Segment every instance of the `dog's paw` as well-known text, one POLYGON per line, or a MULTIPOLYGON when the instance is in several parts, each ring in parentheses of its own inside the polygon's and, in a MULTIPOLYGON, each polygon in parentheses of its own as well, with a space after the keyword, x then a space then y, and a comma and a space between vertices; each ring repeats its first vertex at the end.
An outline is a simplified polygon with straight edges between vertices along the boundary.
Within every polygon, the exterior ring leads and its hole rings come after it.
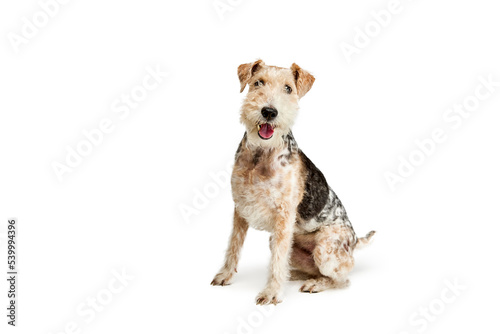
POLYGON ((349 284, 349 280, 339 281, 334 280, 330 278, 322 277, 324 278, 306 280, 302 286, 299 290, 300 292, 311 293, 317 293, 328 289, 335 288, 346 288, 349 284))
POLYGON ((277 292, 270 291, 266 290, 265 290, 258 294, 256 298, 256 304, 259 305, 263 305, 272 304, 277 305, 277 304, 282 302, 282 300, 277 292))
POLYGON ((233 274, 228 272, 219 272, 214 278, 211 283, 211 285, 216 286, 223 286, 230 285, 233 274))
POLYGON ((307 280, 302 286, 299 291, 301 292, 310 293, 317 293, 321 291, 322 291, 320 284, 314 279, 309 279, 311 280, 307 280))

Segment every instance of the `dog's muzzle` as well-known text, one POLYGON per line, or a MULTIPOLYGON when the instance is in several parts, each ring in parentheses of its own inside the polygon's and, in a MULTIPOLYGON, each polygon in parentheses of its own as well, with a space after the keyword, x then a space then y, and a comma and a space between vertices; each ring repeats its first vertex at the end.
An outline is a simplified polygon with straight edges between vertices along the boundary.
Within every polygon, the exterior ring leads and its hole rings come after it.
MULTIPOLYGON (((270 139, 273 136, 274 132, 274 126, 266 122, 262 124, 258 125, 258 133, 260 138, 266 140, 270 139)), ((270 121, 276 118, 278 114, 278 111, 273 107, 263 107, 261 111, 262 116, 268 121, 270 121)))

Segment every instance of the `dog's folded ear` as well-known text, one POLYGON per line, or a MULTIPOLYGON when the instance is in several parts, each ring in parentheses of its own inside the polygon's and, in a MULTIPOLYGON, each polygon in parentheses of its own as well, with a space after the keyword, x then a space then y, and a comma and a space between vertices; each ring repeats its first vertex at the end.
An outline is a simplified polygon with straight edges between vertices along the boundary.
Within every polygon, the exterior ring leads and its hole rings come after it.
POLYGON ((313 76, 309 73, 301 68, 295 63, 291 64, 291 68, 295 81, 298 96, 301 98, 310 90, 315 80, 314 76, 313 76))
POLYGON ((259 60, 256 61, 252 63, 241 64, 238 68, 238 75, 240 82, 241 87, 240 92, 241 94, 245 88, 245 87, 250 80, 253 75, 258 71, 265 65, 263 61, 259 59, 259 60))

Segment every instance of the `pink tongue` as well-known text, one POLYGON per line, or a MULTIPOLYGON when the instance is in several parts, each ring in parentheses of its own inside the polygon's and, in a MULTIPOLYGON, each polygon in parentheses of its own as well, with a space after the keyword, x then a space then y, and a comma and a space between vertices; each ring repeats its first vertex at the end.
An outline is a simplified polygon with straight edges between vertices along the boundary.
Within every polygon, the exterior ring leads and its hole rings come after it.
POLYGON ((271 138, 274 132, 273 127, 268 124, 267 123, 262 125, 260 130, 259 131, 260 136, 266 139, 267 139, 271 138))

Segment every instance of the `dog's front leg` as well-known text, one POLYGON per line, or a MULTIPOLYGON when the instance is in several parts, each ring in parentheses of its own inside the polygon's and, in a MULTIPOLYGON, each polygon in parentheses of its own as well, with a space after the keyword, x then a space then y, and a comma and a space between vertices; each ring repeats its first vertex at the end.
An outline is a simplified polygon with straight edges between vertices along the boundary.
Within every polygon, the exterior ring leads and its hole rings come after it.
POLYGON ((220 285, 222 286, 230 284, 231 279, 236 271, 241 249, 243 245, 248 229, 248 224, 235 210, 234 214, 233 227, 232 235, 231 235, 225 258, 225 262, 217 275, 216 275, 211 283, 213 285, 220 285))
POLYGON ((289 275, 289 260, 292 243, 295 220, 295 215, 291 215, 285 214, 277 223, 273 231, 270 244, 271 248, 271 260, 269 278, 266 287, 258 295, 256 299, 256 303, 262 305, 271 303, 276 304, 282 301, 282 295, 285 283, 288 279, 289 275))

